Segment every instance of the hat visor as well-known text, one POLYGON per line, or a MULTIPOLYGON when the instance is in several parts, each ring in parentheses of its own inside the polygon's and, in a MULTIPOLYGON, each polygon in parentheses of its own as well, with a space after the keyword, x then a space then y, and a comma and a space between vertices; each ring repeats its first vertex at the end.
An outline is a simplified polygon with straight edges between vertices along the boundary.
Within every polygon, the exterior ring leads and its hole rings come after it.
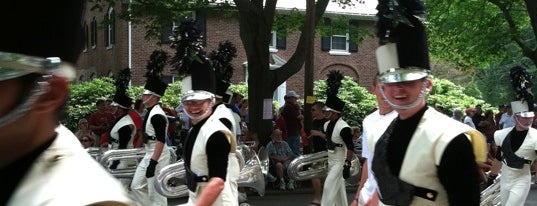
POLYGON ((158 97, 160 97, 162 96, 152 91, 145 89, 144 90, 142 93, 142 95, 154 95, 158 97))
POLYGON ((324 106, 323 109, 323 111, 327 111, 332 112, 340 113, 340 111, 338 111, 326 106, 324 106))
POLYGON ((528 118, 534 117, 534 112, 530 111, 531 112, 524 112, 516 113, 516 115, 521 117, 528 118))
POLYGON ((380 81, 384 83, 394 83, 412 81, 421 79, 426 77, 429 75, 429 71, 425 69, 416 67, 412 68, 392 68, 385 72, 381 74, 380 75, 380 81))
POLYGON ((204 91, 191 91, 193 90, 189 91, 185 94, 183 94, 182 101, 183 102, 193 100, 199 100, 212 99, 215 97, 212 93, 204 91))
POLYGON ((58 58, 44 58, 29 56, 21 54, 2 52, 0 52, 0 81, 11 79, 26 75, 31 73, 44 74, 48 74, 56 76, 64 77, 70 81, 76 79, 76 72, 75 68, 71 65, 67 63, 61 63, 61 60, 58 58))

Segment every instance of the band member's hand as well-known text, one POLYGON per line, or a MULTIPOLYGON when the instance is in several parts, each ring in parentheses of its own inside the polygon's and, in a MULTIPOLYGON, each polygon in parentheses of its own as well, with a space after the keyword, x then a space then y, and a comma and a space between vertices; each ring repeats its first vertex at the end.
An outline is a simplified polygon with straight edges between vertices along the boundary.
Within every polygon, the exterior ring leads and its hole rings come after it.
POLYGON ((346 179, 350 177, 350 172, 351 162, 348 160, 346 160, 343 168, 343 178, 346 179))
POLYGON ((120 161, 119 160, 115 160, 115 162, 114 160, 109 168, 112 169, 117 169, 118 164, 119 166, 120 161))
POLYGON ((158 163, 158 161, 156 161, 152 159, 151 159, 149 164, 146 170, 146 178, 150 178, 154 176, 155 172, 156 166, 158 163))

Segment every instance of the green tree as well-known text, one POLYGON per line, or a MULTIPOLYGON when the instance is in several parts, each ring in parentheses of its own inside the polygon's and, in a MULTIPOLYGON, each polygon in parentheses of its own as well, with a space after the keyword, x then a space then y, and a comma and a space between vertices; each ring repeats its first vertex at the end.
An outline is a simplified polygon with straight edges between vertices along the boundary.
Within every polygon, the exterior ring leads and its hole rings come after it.
MULTIPOLYGON (((146 38, 160 37, 160 33, 165 25, 170 25, 190 11, 209 11, 213 13, 217 12, 223 15, 237 15, 240 29, 240 37, 247 56, 249 78, 248 82, 249 116, 254 117, 262 117, 264 99, 271 99, 276 88, 290 77, 298 72, 304 65, 307 53, 313 51, 307 51, 307 38, 314 38, 307 32, 301 32, 297 46, 291 58, 281 68, 274 70, 269 69, 270 60, 269 45, 276 15, 276 6, 277 0, 223 0, 219 1, 213 0, 133 0, 126 12, 121 14, 122 18, 129 20, 136 24, 144 25, 147 30, 146 38)), ((271 132, 272 124, 271 119, 250 118, 249 130, 254 138, 261 137, 262 144, 266 143, 271 132)), ((304 20, 312 20, 316 26, 322 18, 329 2, 334 2, 342 6, 352 5, 359 0, 316 0, 314 10, 314 16, 306 16, 304 20)), ((95 9, 107 8, 102 3, 115 4, 118 0, 88 0, 97 3, 95 9)), ((294 27, 304 31, 304 22, 294 22, 294 27)))

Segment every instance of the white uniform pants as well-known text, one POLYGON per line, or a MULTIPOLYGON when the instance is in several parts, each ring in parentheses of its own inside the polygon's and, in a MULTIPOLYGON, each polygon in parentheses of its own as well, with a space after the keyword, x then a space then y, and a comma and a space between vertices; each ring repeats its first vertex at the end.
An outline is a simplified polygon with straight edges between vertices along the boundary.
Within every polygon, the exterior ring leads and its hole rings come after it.
POLYGON ((328 165, 329 169, 328 174, 325 180, 323 189, 321 205, 342 206, 348 205, 345 186, 345 181, 343 177, 343 168, 345 161, 346 149, 342 147, 337 147, 334 152, 328 151, 328 165))
POLYGON ((131 184, 131 188, 134 199, 138 202, 139 205, 148 206, 167 206, 167 198, 159 194, 155 189, 154 182, 156 177, 159 173, 162 168, 170 164, 170 150, 165 146, 160 157, 158 161, 159 163, 156 165, 155 174, 152 178, 146 178, 146 169, 149 164, 151 158, 154 150, 154 143, 152 144, 146 144, 145 147, 146 153, 143 159, 139 164, 136 170, 131 184))
POLYGON ((528 195, 531 185, 530 164, 524 164, 524 168, 520 169, 511 168, 504 163, 502 163, 500 187, 501 205, 506 206, 523 205, 528 195))

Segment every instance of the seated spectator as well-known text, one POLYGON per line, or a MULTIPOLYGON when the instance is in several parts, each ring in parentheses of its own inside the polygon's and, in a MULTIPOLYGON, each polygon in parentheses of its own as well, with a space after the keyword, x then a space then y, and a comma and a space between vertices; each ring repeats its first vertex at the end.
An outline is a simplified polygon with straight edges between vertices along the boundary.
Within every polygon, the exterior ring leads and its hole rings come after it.
POLYGON ((94 145, 94 139, 90 136, 87 135, 83 136, 79 139, 83 148, 86 149, 90 147, 93 147, 94 145))
POLYGON ((78 131, 76 131, 75 136, 81 141, 83 136, 89 136, 94 140, 96 139, 96 135, 89 129, 89 124, 87 120, 88 119, 83 118, 79 120, 78 125, 78 131))
MULTIPOLYGON (((275 129, 272 134, 272 141, 268 143, 266 148, 269 158, 270 165, 269 170, 272 174, 276 173, 276 177, 278 178, 279 187, 282 191, 286 189, 286 184, 285 179, 288 179, 286 172, 289 164, 293 158, 293 154, 287 142, 283 141, 282 136, 282 131, 279 129, 275 129)), ((287 185, 287 189, 294 190, 294 180, 289 180, 287 185)))

